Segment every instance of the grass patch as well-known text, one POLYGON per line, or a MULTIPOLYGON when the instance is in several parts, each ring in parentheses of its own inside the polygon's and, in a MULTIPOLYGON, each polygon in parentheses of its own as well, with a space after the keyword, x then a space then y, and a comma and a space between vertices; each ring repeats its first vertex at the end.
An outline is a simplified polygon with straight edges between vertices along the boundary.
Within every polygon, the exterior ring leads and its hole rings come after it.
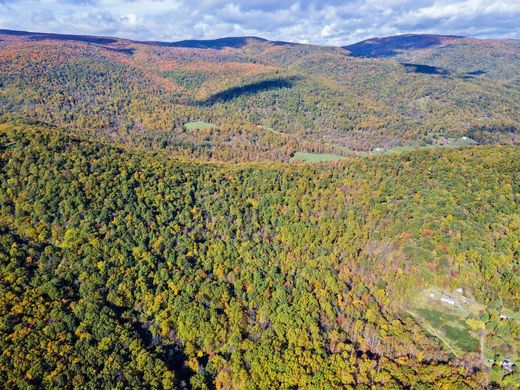
POLYGON ((480 352, 480 340, 479 335, 476 330, 470 328, 467 319, 478 319, 480 311, 482 307, 478 303, 465 301, 462 294, 434 289, 430 289, 424 291, 416 296, 414 313, 428 330, 441 339, 444 343, 448 345, 450 350, 458 356, 465 352, 480 352), (445 294, 451 294, 457 303, 455 307, 441 302, 441 297, 445 294))
POLYGON ((186 129, 191 130, 201 130, 214 128, 216 127, 214 124, 208 123, 201 121, 195 121, 193 122, 189 122, 184 125, 186 129))
POLYGON ((449 146, 456 147, 462 147, 478 145, 478 143, 472 139, 468 137, 460 137, 462 138, 457 138, 453 140, 453 142, 449 144, 449 146))
POLYGON ((448 342, 451 347, 462 352, 477 352, 480 346, 479 341, 474 333, 468 328, 463 319, 453 315, 436 310, 421 308, 416 310, 417 314, 438 334, 442 335, 446 342, 448 342))
POLYGON ((311 153, 305 152, 296 152, 292 157, 291 161, 296 160, 300 160, 306 162, 321 162, 336 161, 342 159, 343 159, 343 157, 338 155, 332 154, 311 153))
POLYGON ((441 326, 441 323, 440 318, 442 314, 441 312, 427 309, 418 309, 417 311, 421 316, 422 317, 429 322, 435 327, 437 327, 441 326))
POLYGON ((424 318, 433 323, 436 322, 440 322, 438 323, 453 321, 458 321, 459 319, 457 316, 436 310, 430 309, 421 308, 416 311, 424 318))
POLYGON ((464 147, 475 146, 479 143, 468 137, 462 137, 458 138, 449 139, 448 143, 444 144, 434 145, 427 145, 417 146, 410 145, 396 146, 389 149, 377 148, 372 151, 372 153, 396 153, 412 151, 417 150, 421 150, 437 148, 459 148, 464 147))
POLYGON ((462 328, 446 325, 442 329, 447 337, 461 350, 467 352, 478 352, 480 345, 478 340, 471 336, 470 331, 465 327, 460 327, 462 328))

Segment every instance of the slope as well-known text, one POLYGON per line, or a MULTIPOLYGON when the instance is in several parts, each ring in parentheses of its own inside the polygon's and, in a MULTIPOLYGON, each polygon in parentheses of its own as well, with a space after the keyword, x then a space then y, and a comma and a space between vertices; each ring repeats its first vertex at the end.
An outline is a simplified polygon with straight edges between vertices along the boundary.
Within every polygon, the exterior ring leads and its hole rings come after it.
MULTIPOLYGON (((497 311, 503 305, 518 310, 519 168, 517 147, 485 147, 477 149, 448 149, 343 160, 335 166, 292 166, 284 164, 198 164, 177 162, 161 154, 122 149, 57 128, 4 125, 0 127, 0 289, 1 333, 0 382, 6 387, 77 385, 83 387, 123 386, 132 388, 153 387, 340 387, 484 387, 487 369, 472 350, 457 358, 404 311, 425 286, 460 286, 497 311)), ((520 328, 510 327, 508 343, 517 346, 520 328)))

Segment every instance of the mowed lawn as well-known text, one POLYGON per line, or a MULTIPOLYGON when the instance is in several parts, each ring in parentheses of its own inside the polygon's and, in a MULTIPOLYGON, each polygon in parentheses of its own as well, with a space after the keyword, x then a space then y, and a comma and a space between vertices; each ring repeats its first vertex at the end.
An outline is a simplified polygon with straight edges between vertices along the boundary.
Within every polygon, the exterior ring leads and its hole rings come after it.
POLYGON ((335 161, 345 158, 339 155, 331 154, 312 153, 306 152, 297 152, 292 156, 291 161, 300 160, 304 162, 320 162, 335 161))
POLYGON ((471 352, 480 352, 480 338, 477 328, 472 328, 470 324, 480 318, 480 314, 486 307, 471 299, 466 298, 463 293, 446 291, 435 288, 429 288, 415 295, 413 308, 407 312, 413 315, 425 329, 444 342, 455 355, 460 356, 464 353, 471 352), (452 305, 441 302, 441 297, 446 295, 451 296, 457 303, 452 305))
POLYGON ((189 122, 184 125, 188 130, 201 130, 214 128, 217 127, 213 124, 201 121, 195 121, 193 122, 189 122))
POLYGON ((463 352, 478 352, 480 346, 478 337, 466 324, 463 319, 457 316, 438 310, 426 308, 417 309, 417 313, 434 329, 438 335, 442 335, 451 346, 463 352))

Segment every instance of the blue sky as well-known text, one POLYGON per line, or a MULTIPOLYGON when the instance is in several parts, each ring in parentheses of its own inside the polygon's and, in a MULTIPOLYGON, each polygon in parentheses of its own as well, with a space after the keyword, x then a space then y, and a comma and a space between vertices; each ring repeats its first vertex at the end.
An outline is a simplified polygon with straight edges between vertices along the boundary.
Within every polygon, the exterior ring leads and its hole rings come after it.
POLYGON ((282 40, 317 44, 342 45, 372 37, 393 35, 403 33, 431 33, 464 35, 478 37, 513 38, 520 39, 520 0, 445 0, 431 1, 387 0, 383 1, 369 0, 306 0, 225 1, 217 0, 0 0, 0 28, 48 32, 117 36, 131 39, 173 41, 185 39, 208 39, 229 36, 255 35, 275 40, 282 40))

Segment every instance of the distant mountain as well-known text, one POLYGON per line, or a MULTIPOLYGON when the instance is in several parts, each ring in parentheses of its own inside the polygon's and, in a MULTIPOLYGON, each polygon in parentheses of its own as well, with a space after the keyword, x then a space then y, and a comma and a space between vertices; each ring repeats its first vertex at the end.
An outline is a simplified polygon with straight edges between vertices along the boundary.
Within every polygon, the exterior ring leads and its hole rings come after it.
POLYGON ((139 42, 142 43, 161 46, 210 49, 216 49, 233 48, 238 49, 250 45, 266 43, 270 43, 276 45, 295 45, 293 43, 278 41, 268 41, 267 39, 256 37, 227 37, 223 38, 210 40, 186 40, 174 42, 139 42))
POLYGON ((364 57, 375 58, 393 56, 399 54, 404 51, 428 48, 430 47, 448 43, 463 38, 459 36, 423 34, 407 34, 380 38, 373 38, 349 45, 343 47, 348 50, 352 56, 359 57, 364 57))
POLYGON ((19 37, 22 37, 32 41, 45 40, 54 40, 73 41, 90 43, 101 44, 109 44, 118 42, 121 39, 115 38, 109 38, 93 36, 75 35, 65 34, 45 33, 31 32, 0 29, 0 35, 19 37))
MULTIPOLYGON (((31 41, 45 40, 72 41, 83 42, 97 44, 111 44, 121 42, 131 42, 137 44, 142 44, 154 46, 179 47, 192 48, 213 49, 234 48, 238 49, 251 44, 265 43, 270 42, 266 39, 252 36, 242 37, 230 37, 208 40, 185 40, 172 42, 150 41, 137 41, 125 39, 108 37, 87 36, 67 34, 45 33, 20 31, 0 29, 0 35, 23 37, 31 41)), ((278 41, 273 41, 272 43, 278 45, 290 45, 294 43, 278 41)))
POLYGON ((255 37, 235 37, 212 40, 191 40, 176 42, 141 42, 117 38, 54 34, 0 30, 0 118, 23 118, 96 133, 123 142, 170 150, 184 155, 222 160, 289 160, 296 151, 331 153, 342 156, 398 147, 457 144, 457 139, 468 137, 479 143, 520 143, 520 44, 513 40, 480 40, 453 36, 411 35, 372 39, 342 48, 271 41, 255 37), (187 122, 202 122, 215 126, 186 126, 187 122))

